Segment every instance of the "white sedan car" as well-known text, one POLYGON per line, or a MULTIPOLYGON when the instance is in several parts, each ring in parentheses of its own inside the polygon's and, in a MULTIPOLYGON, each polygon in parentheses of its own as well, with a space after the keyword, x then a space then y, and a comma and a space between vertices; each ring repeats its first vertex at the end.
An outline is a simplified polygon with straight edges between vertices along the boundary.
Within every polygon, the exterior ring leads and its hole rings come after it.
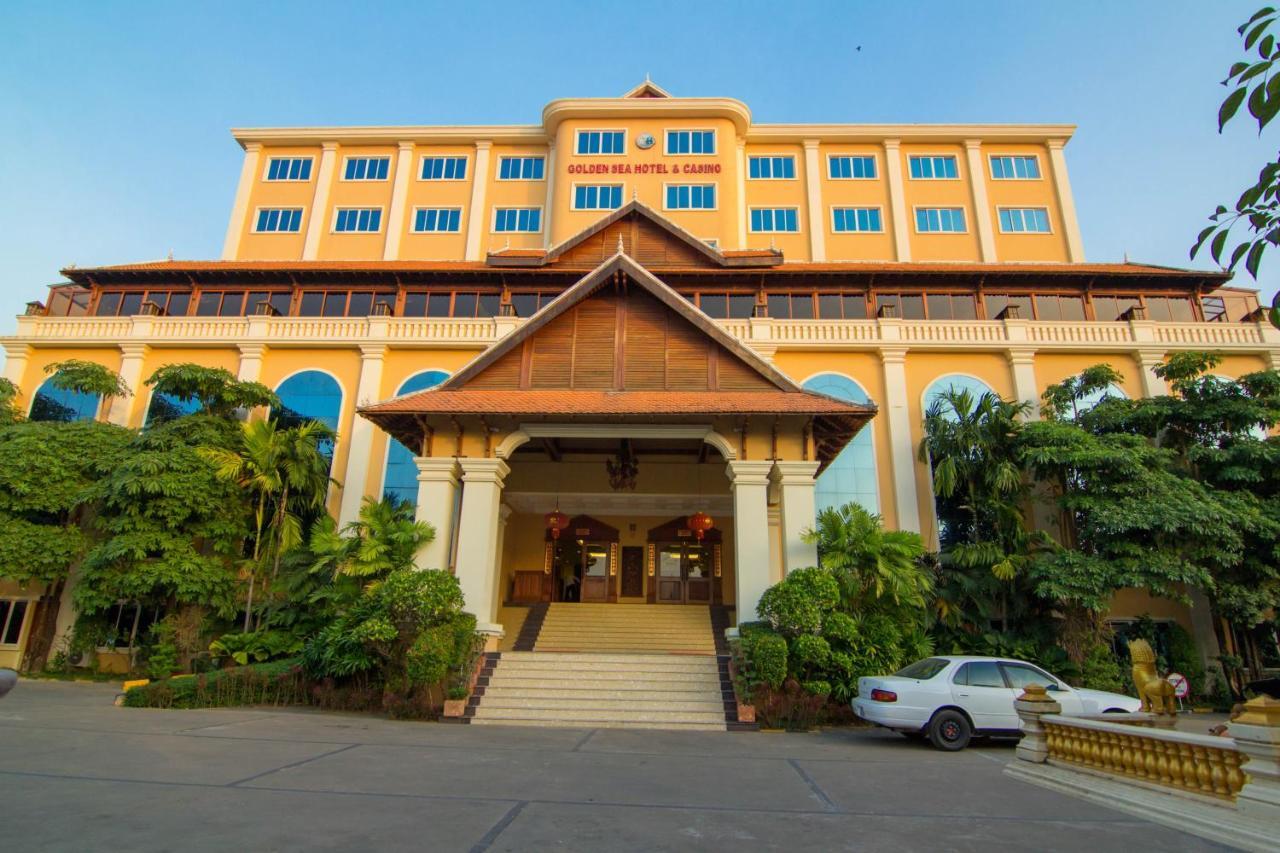
POLYGON ((913 737, 927 737, 935 747, 949 751, 963 749, 974 735, 1018 736, 1019 722, 1013 702, 1029 684, 1043 685, 1061 706, 1063 715, 1087 715, 1116 712, 1138 712, 1141 701, 1125 695, 1072 687, 1031 663, 992 657, 966 656, 938 656, 922 659, 889 676, 859 678, 858 695, 852 702, 854 712, 863 719, 913 737))

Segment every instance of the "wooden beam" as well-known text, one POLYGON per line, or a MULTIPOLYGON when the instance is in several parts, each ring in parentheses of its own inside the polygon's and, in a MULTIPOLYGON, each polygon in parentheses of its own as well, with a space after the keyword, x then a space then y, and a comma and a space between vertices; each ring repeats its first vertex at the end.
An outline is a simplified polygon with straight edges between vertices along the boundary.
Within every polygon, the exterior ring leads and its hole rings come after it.
POLYGON ((562 462, 562 454, 555 439, 548 437, 542 439, 542 444, 548 455, 554 462, 562 462))

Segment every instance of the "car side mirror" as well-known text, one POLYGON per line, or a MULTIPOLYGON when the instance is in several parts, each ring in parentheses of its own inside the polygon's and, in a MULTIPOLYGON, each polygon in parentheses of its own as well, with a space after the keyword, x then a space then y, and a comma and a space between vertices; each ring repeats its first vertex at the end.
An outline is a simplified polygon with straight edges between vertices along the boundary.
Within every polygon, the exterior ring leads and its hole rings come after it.
POLYGON ((1060 691, 1061 689, 1060 685, 1054 683, 1052 684, 1045 685, 1045 689, 1048 691, 1060 691))

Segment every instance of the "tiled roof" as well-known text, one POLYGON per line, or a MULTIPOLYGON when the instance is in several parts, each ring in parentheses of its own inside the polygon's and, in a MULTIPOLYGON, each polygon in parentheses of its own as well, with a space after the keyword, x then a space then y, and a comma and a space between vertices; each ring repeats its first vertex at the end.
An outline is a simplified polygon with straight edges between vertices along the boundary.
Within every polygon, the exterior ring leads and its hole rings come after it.
POLYGON ((402 414, 583 415, 774 415, 783 414, 872 416, 876 407, 849 403, 821 394, 803 391, 621 391, 465 389, 457 390, 430 389, 362 407, 358 411, 367 416, 402 414))

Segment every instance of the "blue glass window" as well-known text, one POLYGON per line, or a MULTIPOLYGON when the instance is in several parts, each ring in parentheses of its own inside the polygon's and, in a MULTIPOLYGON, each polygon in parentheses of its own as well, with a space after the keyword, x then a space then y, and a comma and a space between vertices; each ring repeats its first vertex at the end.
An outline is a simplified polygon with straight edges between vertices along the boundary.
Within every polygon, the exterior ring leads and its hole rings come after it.
POLYGON ((666 153, 672 155, 695 154, 715 154, 715 130, 668 130, 666 136, 666 153))
POLYGON ((494 231, 500 233, 537 233, 541 231, 541 208, 495 208, 494 215, 494 231))
POLYGON ((875 157, 870 155, 834 155, 829 157, 829 178, 834 179, 873 179, 877 177, 875 157))
POLYGON ((574 189, 574 202, 573 209, 578 210, 613 210, 622 206, 622 185, 576 185, 574 189))
MULTIPOLYGON (((325 372, 310 370, 295 374, 284 381, 275 390, 281 401, 281 408, 271 413, 280 426, 292 427, 311 420, 319 421, 337 432, 342 402, 342 391, 336 380, 325 372)), ((333 462, 333 442, 327 441, 322 443, 320 450, 333 462)))
POLYGON ((921 156, 912 155, 909 159, 909 168, 911 179, 956 179, 958 175, 956 157, 949 155, 921 156))
POLYGON ((92 420, 96 418, 101 402, 101 397, 95 394, 65 390, 54 387, 51 378, 44 381, 34 396, 29 416, 31 421, 43 421, 66 422, 92 420))
POLYGON ((543 157, 537 156, 533 157, 500 157, 499 176, 500 180, 542 180, 544 176, 545 161, 543 157))
POLYGON ((621 131, 593 131, 581 130, 577 132, 576 153, 580 155, 609 154, 621 154, 625 152, 625 133, 621 131))
MULTIPOLYGON (((873 514, 879 514, 878 483, 871 425, 862 428, 854 438, 826 468, 816 481, 815 498, 817 510, 843 506, 848 503, 857 503, 873 514)), ((803 386, 805 390, 818 392, 852 403, 866 404, 872 402, 860 385, 848 378, 832 374, 824 374, 807 380, 803 386)))
POLYGON ((670 210, 692 209, 699 210, 712 210, 716 208, 716 188, 714 184, 704 185, 667 185, 666 190, 666 208, 670 210))
POLYGON ((966 231, 965 217, 963 208, 916 208, 916 228, 918 233, 962 233, 966 231))
POLYGON ((998 180, 1024 180, 1039 179, 1041 176, 1037 156, 990 156, 992 178, 998 180))
POLYGON ((412 231, 416 233, 443 233, 458 232, 460 228, 460 208, 417 208, 414 213, 412 231))
POLYGON ((202 408, 199 400, 195 398, 184 399, 167 393, 155 393, 152 397, 144 421, 144 426, 175 420, 180 417, 198 412, 202 408))
POLYGON ((462 180, 466 179, 467 158, 463 156, 454 156, 450 157, 423 157, 420 172, 420 180, 462 180))
MULTIPOLYGON (((390 499, 416 506, 418 489, 417 478, 417 469, 413 452, 395 439, 390 439, 389 444, 382 493, 384 499, 390 499)), ((413 375, 405 381, 396 392, 397 396, 427 389, 444 381, 449 375, 441 371, 427 371, 413 375)))
POLYGON ((790 156, 753 156, 748 158, 749 168, 749 178, 754 179, 795 179, 795 158, 790 156))
POLYGON ((881 209, 870 207, 839 207, 833 209, 833 230, 838 233, 851 232, 882 232, 881 209))
POLYGON ((798 232, 798 216, 796 208, 752 208, 750 212, 750 223, 752 232, 798 232))
POLYGON ((390 157, 350 157, 345 161, 344 180, 351 181, 379 181, 386 180, 389 172, 390 157))
POLYGON ((1000 208, 998 212, 1001 231, 1011 233, 1050 233, 1048 214, 1046 208, 1000 208))
POLYGON ((269 161, 266 181, 306 181, 310 179, 312 164, 312 158, 308 157, 290 158, 272 158, 269 161))
POLYGON ((302 208, 261 208, 258 212, 254 230, 260 233, 297 233, 300 229, 302 208))
POLYGON ((340 233, 375 233, 380 230, 381 212, 380 208, 339 208, 336 212, 334 231, 340 233))
MULTIPOLYGON (((968 376, 957 374, 951 374, 937 379, 928 388, 925 394, 923 412, 927 415, 934 402, 949 390, 957 392, 968 391, 976 403, 984 394, 995 393, 992 388, 980 380, 968 376)), ((944 404, 943 416, 952 419, 956 418, 953 409, 944 404)))

